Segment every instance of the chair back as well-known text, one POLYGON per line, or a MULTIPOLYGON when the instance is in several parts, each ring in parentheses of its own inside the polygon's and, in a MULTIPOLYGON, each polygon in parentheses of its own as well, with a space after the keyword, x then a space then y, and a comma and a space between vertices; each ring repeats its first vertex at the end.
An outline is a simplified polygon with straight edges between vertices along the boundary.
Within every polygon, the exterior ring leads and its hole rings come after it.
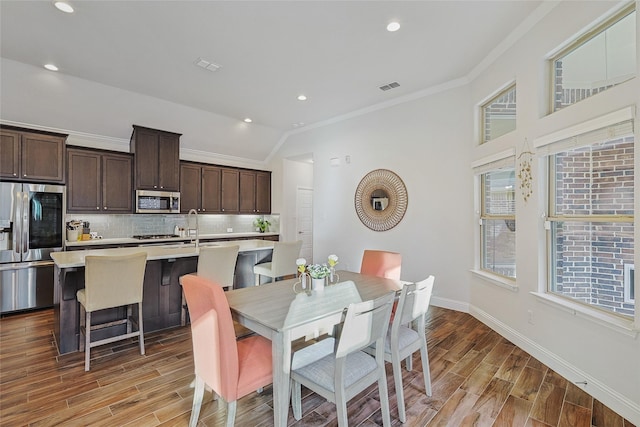
POLYGON ((296 273, 297 269, 296 260, 299 256, 302 244, 302 240, 286 242, 274 242, 274 248, 273 248, 271 265, 273 277, 279 277, 296 273))
POLYGON ((376 250, 365 250, 363 255, 360 272, 362 274, 398 280, 400 279, 402 258, 400 253, 376 250))
POLYGON ((116 307, 136 303, 141 303, 143 298, 143 286, 147 255, 143 252, 120 256, 85 256, 85 296, 86 300, 85 309, 89 312, 106 308, 116 307))
POLYGON ((218 284, 197 275, 189 274, 180 278, 190 314, 195 371, 213 390, 227 401, 236 401, 239 373, 239 365, 237 344, 230 309, 223 289, 218 284))
POLYGON ((405 325, 425 315, 429 307, 435 277, 431 275, 427 278, 417 283, 406 284, 402 289, 400 298, 394 318, 393 325, 405 325))
POLYGON ((235 245, 233 246, 222 246, 200 247, 197 268, 197 275, 205 278, 224 287, 233 287, 234 275, 239 250, 239 246, 235 245))
POLYGON ((344 357, 349 354, 367 347, 376 342, 382 346, 387 333, 395 293, 391 292, 376 299, 357 303, 353 303, 349 305, 336 351, 336 358, 344 357))

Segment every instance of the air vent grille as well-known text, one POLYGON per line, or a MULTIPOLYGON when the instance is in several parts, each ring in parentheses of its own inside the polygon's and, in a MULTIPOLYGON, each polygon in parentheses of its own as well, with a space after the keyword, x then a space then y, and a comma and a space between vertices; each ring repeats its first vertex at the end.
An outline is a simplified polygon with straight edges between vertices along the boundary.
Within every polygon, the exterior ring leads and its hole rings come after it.
POLYGON ((399 87, 401 85, 397 82, 392 82, 388 84, 386 84, 384 85, 379 87, 380 90, 385 91, 399 87))
POLYGON ((200 57, 195 61, 196 65, 200 67, 209 71, 214 72, 221 68, 221 66, 217 64, 211 62, 200 57))

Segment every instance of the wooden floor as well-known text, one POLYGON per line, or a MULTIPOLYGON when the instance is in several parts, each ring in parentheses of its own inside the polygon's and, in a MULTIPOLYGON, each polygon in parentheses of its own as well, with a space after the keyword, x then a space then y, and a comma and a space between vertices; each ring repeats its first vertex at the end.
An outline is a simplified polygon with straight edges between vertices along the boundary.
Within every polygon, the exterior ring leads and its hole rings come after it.
MULTIPOLYGON (((189 386, 193 378, 193 364, 189 328, 179 328, 146 335, 146 356, 140 356, 136 342, 115 343, 94 349, 90 373, 84 373, 82 352, 58 357, 53 338, 53 310, 43 311, 6 317, 0 320, 0 426, 50 426, 55 425, 90 426, 186 426, 189 419, 193 392, 189 386)), ((404 371, 404 383, 409 426, 564 426, 632 427, 630 423, 469 315, 431 306, 427 329, 433 386, 433 397, 425 396, 418 355, 412 372, 404 371)), ((254 393, 238 401, 237 426, 272 426, 273 422, 271 387, 267 387, 261 395, 254 393)), ((349 402, 349 425, 354 426, 373 426, 382 425, 377 390, 374 386, 349 402)), ((303 402, 303 419, 297 423, 290 414, 289 424, 297 426, 336 426, 335 407, 307 390, 303 402)), ((206 393, 199 426, 223 425, 225 410, 206 393)), ((391 369, 387 363, 392 420, 392 425, 399 425, 391 369)))

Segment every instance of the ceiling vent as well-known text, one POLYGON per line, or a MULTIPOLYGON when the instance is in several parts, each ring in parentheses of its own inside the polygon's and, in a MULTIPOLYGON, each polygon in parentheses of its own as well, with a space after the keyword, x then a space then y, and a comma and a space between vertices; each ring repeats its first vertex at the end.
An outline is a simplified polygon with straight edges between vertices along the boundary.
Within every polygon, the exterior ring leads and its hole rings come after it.
POLYGON ((397 82, 392 82, 390 83, 379 87, 380 90, 385 91, 399 87, 401 85, 397 82))
POLYGON ((209 71, 214 72, 221 68, 221 66, 206 60, 200 57, 195 62, 196 65, 200 67, 209 71))

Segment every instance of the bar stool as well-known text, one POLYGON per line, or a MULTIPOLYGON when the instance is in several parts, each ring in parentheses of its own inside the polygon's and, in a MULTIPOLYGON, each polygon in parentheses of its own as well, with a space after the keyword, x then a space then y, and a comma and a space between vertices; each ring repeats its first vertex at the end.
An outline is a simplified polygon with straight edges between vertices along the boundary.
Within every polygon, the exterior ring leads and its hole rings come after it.
POLYGON ((141 355, 145 355, 143 329, 143 314, 142 310, 143 286, 147 255, 144 251, 130 255, 118 256, 86 256, 85 261, 85 288, 77 291, 77 299, 81 306, 80 330, 85 336, 84 346, 85 354, 85 372, 90 370, 90 349, 97 346, 133 337, 138 336, 141 355), (99 324, 91 325, 91 315, 94 311, 122 306, 127 306, 127 315, 125 319, 99 324), (123 334, 91 342, 91 331, 121 324, 127 324, 127 332, 123 334), (131 304, 138 304, 138 319, 133 318, 131 304), (132 332, 132 323, 137 325, 137 331, 132 332))
POLYGON ((271 277, 273 281, 280 277, 288 275, 295 275, 297 271, 297 266, 295 262, 299 255, 302 244, 302 240, 288 242, 274 242, 274 246, 272 254, 272 261, 255 265, 253 269, 255 276, 255 286, 260 285, 260 275, 271 277))

